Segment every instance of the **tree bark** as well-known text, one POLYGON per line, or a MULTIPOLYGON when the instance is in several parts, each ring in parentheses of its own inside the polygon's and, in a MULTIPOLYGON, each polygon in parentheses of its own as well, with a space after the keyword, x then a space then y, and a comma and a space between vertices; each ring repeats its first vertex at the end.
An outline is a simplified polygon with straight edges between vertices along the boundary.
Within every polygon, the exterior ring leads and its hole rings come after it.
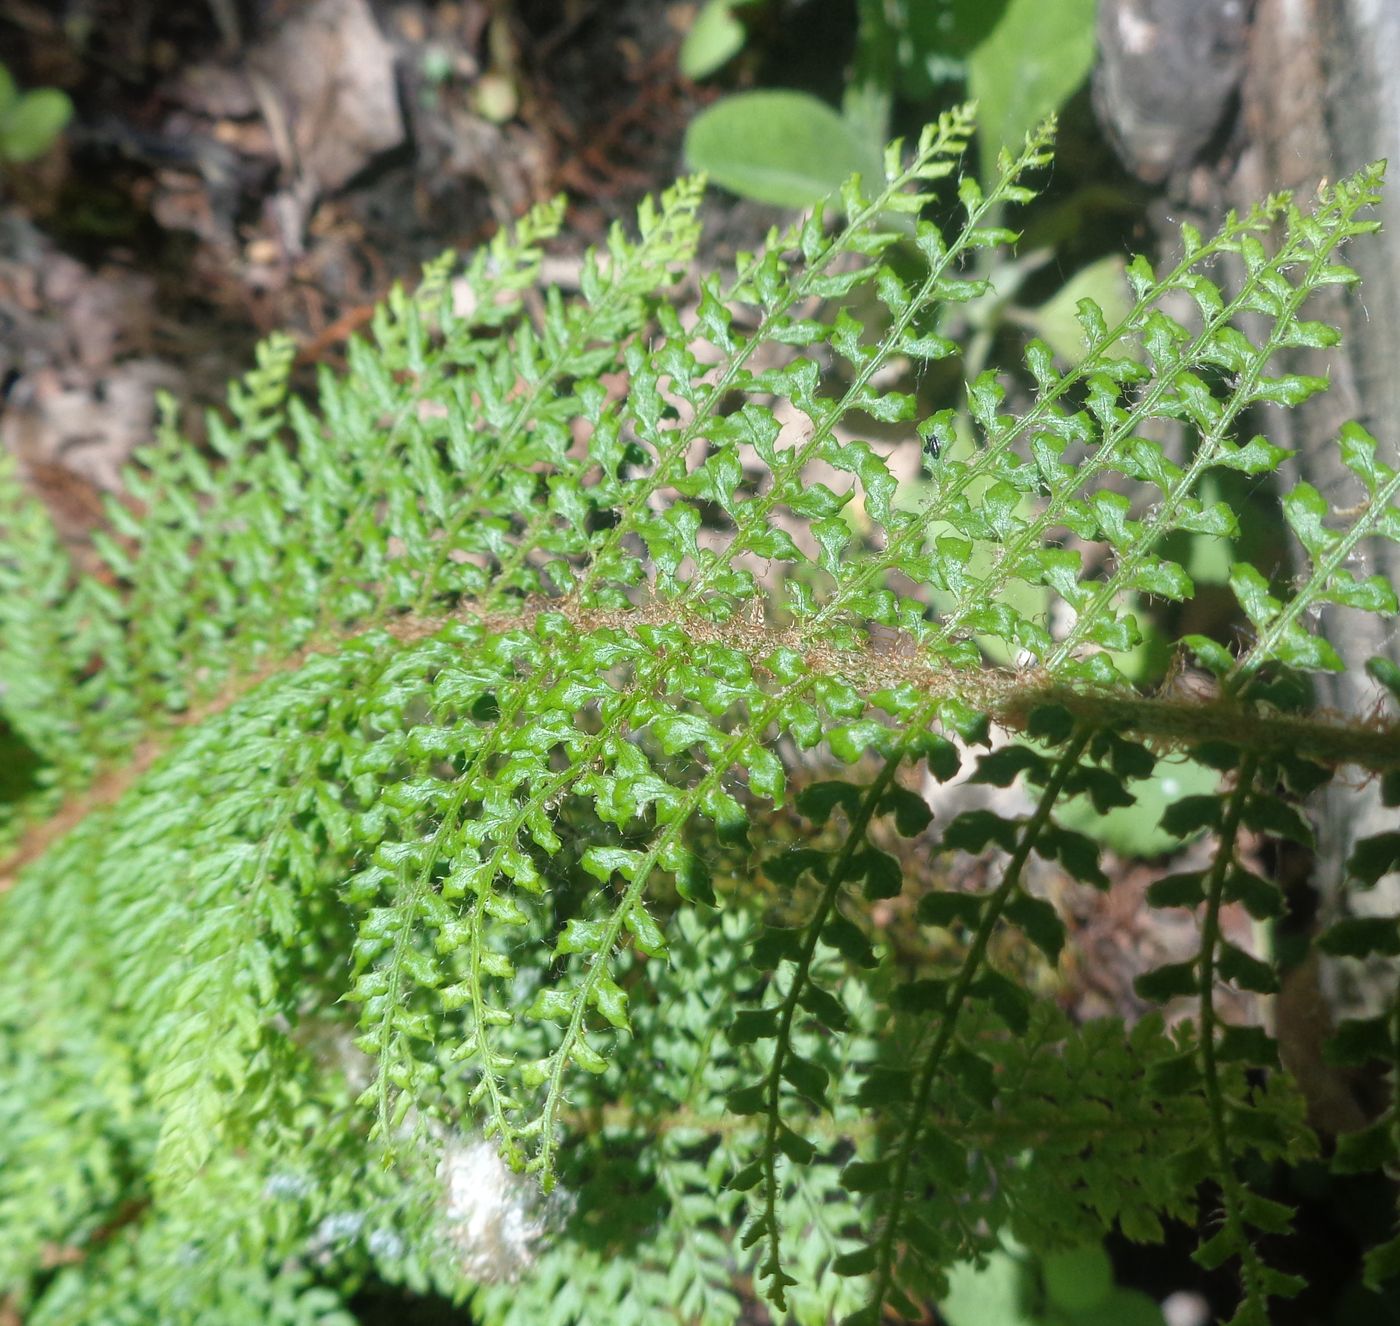
MULTIPOLYGON (((1225 181, 1226 199, 1235 207, 1281 186, 1308 197, 1324 182, 1350 173, 1400 146, 1400 90, 1390 72, 1400 54, 1400 8, 1386 0, 1258 0, 1251 32, 1241 102, 1245 147, 1225 181)), ((1330 371, 1332 390, 1303 406, 1290 420, 1297 478, 1307 479, 1339 510, 1353 506, 1365 495, 1341 462, 1335 439, 1341 424, 1354 417, 1378 437, 1382 457, 1397 464, 1397 423, 1400 418, 1400 194, 1392 184, 1381 205, 1382 232, 1359 243, 1346 255, 1363 279, 1353 293, 1331 288, 1316 299, 1314 314, 1341 326, 1344 344, 1337 350, 1300 358, 1299 371, 1330 371)), ((1345 714, 1364 714, 1381 700, 1380 691, 1364 672, 1365 660, 1377 654, 1400 660, 1394 625, 1377 616, 1336 609, 1323 613, 1323 629, 1349 664, 1344 675, 1319 678, 1320 698, 1345 714)), ((1345 860, 1358 838, 1394 825, 1396 813, 1381 805, 1377 786, 1329 788, 1319 818, 1319 886, 1332 899, 1345 882, 1345 860)), ((1400 585, 1400 547, 1373 539, 1365 546, 1357 574, 1380 574, 1400 585)), ((1362 910, 1400 911, 1400 882, 1391 876, 1371 898, 1354 900, 1362 910)))
MULTIPOLYGON (((1217 222, 1228 206, 1243 209, 1279 188, 1293 190, 1303 203, 1324 185, 1400 147, 1400 82, 1392 74, 1400 59, 1400 7, 1391 0, 1256 0, 1251 10, 1237 0, 1102 0, 1098 107, 1130 167, 1148 179, 1165 179, 1168 198, 1217 222), (1162 149, 1162 123, 1173 112, 1141 104, 1157 92, 1139 72, 1152 64, 1173 69, 1175 105, 1193 109, 1172 149, 1162 149), (1201 131, 1200 106, 1223 107, 1222 60, 1205 56, 1233 40, 1242 37, 1237 106, 1208 136, 1201 131), (1138 104, 1116 101, 1106 90, 1116 83, 1138 104), (1175 59, 1172 53, 1183 46, 1195 59, 1175 59), (1155 138, 1144 137, 1142 124, 1154 125, 1155 138), (1214 44, 1205 43, 1202 30, 1216 33, 1214 44), (1182 88, 1179 78, 1200 80, 1182 88)), ((1392 186, 1381 205, 1382 232, 1357 244, 1346 256, 1364 278, 1356 292, 1331 287, 1315 296, 1309 315, 1337 323, 1344 337, 1338 350, 1298 353, 1288 368, 1328 374, 1332 389, 1291 412, 1271 413, 1266 423, 1271 438, 1297 451, 1290 479, 1312 482, 1337 509, 1351 508, 1364 496, 1359 485, 1341 464, 1335 441, 1340 424, 1355 418, 1378 437, 1382 458, 1400 465, 1400 188, 1392 186)), ((1400 662, 1400 632, 1376 615, 1337 610, 1324 613, 1323 630, 1349 664, 1344 675, 1318 678, 1322 701, 1346 714, 1366 714, 1382 699, 1380 690, 1363 671, 1366 658, 1380 654, 1400 662)), ((1356 838, 1394 824, 1396 813, 1381 806, 1377 789, 1351 786, 1333 793, 1320 824, 1319 883, 1333 892, 1343 884, 1345 858, 1356 838)), ((1374 540, 1358 573, 1383 575, 1400 585, 1400 546, 1374 540)), ((1400 911, 1400 881, 1393 880, 1377 905, 1400 911)), ((1160 237, 1166 249, 1178 244, 1174 228, 1160 237)))
MULTIPOLYGON (((1177 65, 1187 84, 1173 93, 1180 104, 1218 107, 1221 118, 1209 138, 1200 133, 1199 111, 1178 137, 1176 153, 1156 169, 1172 208, 1194 212, 1197 220, 1218 223, 1227 207, 1244 210, 1273 191, 1289 188, 1303 204, 1324 185, 1400 149, 1400 6, 1392 0, 1114 0, 1101 0, 1096 104, 1130 169, 1151 181, 1162 139, 1133 138, 1134 126, 1155 123, 1152 111, 1114 100, 1151 94, 1148 80, 1120 72, 1126 60, 1163 64, 1167 49, 1192 39, 1200 50, 1200 28, 1239 39, 1238 82, 1232 108, 1221 95, 1221 64, 1203 58, 1177 65), (1150 37, 1162 50, 1124 50, 1150 37)), ((1363 278, 1353 291, 1330 286, 1313 298, 1307 315, 1339 326, 1343 344, 1330 352, 1295 352, 1280 370, 1329 375, 1332 389, 1292 411, 1270 411, 1260 430, 1296 453, 1284 482, 1311 482, 1337 511, 1356 506, 1365 493, 1341 463, 1335 438, 1342 423, 1355 418, 1377 437, 1381 459, 1400 467, 1400 184, 1397 180, 1386 193, 1380 211, 1383 230, 1359 242, 1344 256, 1363 278)), ((1397 812, 1381 804, 1378 785, 1344 773, 1313 806, 1318 837, 1313 878, 1324 922, 1344 914, 1400 913, 1400 874, 1388 875, 1370 894, 1347 890, 1346 861, 1358 838, 1397 826, 1397 812)), ((1400 663, 1400 631, 1376 615, 1331 608, 1323 613, 1322 630, 1348 664, 1345 673, 1316 679, 1320 702, 1346 715, 1363 716, 1381 703, 1383 693, 1364 671, 1365 660, 1378 654, 1400 663)), ((1378 1011, 1393 1000, 1393 973, 1378 983, 1325 961, 1305 963, 1299 975, 1336 1015, 1378 1011)), ((1327 1034, 1325 1019, 1312 1018, 1290 1057, 1300 1081, 1323 1069, 1320 1049, 1327 1034)), ((1400 587, 1400 545, 1371 539, 1354 574, 1381 574, 1400 587)), ((1360 1121, 1327 1107, 1327 1123, 1349 1129, 1360 1121)), ((1308 1091, 1317 1113, 1336 1082, 1308 1091)), ((1289 998, 1309 1000, 1287 985, 1278 1013, 1284 1021, 1289 998)), ((1174 227, 1159 236, 1167 252, 1180 246, 1174 227)))

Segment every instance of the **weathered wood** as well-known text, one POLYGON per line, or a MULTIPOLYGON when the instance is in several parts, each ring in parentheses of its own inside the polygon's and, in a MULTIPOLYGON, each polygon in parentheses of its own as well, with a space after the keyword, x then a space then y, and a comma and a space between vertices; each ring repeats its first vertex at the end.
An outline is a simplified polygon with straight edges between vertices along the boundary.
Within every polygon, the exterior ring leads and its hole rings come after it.
POLYGON ((1138 177, 1149 183, 1161 183, 1190 165, 1209 146, 1230 114, 1242 71, 1248 32, 1248 3, 1239 0, 1102 0, 1096 21, 1100 55, 1092 85, 1098 116, 1122 159, 1138 177))
MULTIPOLYGON (((1351 172, 1400 146, 1400 96, 1392 72, 1400 55, 1400 8, 1386 0, 1259 0, 1251 33, 1242 98, 1245 147, 1226 185, 1228 201, 1236 206, 1270 188, 1287 187, 1308 195, 1322 182, 1351 172)), ((1315 485, 1338 509, 1353 506, 1364 493, 1342 464, 1333 441, 1342 422, 1355 417, 1375 434, 1390 464, 1400 463, 1400 193, 1392 185, 1381 206, 1382 232, 1354 246, 1347 256, 1364 280, 1357 292, 1330 291, 1317 312, 1342 327, 1343 346, 1325 356, 1333 389, 1306 405, 1292 420, 1297 475, 1315 485)), ((1400 640, 1394 624, 1371 614, 1335 610, 1324 613, 1324 628, 1350 664, 1345 675, 1319 679, 1321 698, 1344 712, 1364 713, 1381 699, 1379 691, 1362 670, 1365 659, 1378 654, 1400 661, 1400 640)), ((1376 787, 1332 789, 1320 817, 1319 884, 1325 892, 1343 884, 1344 861, 1357 838, 1395 825, 1395 812, 1382 807, 1376 787)), ((1383 575, 1400 585, 1400 546, 1371 540, 1354 572, 1383 575)), ((1359 905, 1400 910, 1400 880, 1359 905)), ((1314 356, 1302 357, 1302 371, 1317 367, 1314 356)))
MULTIPOLYGON (((1100 22, 1102 68, 1097 75, 1100 115, 1120 116, 1112 136, 1140 144, 1124 160, 1146 178, 1164 178, 1169 197, 1217 222, 1227 207, 1245 208, 1270 192, 1287 187, 1305 198, 1322 185, 1400 147, 1400 84, 1391 73, 1400 61, 1400 7, 1389 0, 1256 0, 1245 27, 1236 122, 1202 136, 1199 110, 1164 156, 1161 124, 1177 106, 1224 106, 1226 61, 1202 57, 1193 62, 1179 54, 1227 49, 1241 17, 1240 0, 1103 0, 1100 22), (1134 76, 1156 57, 1183 82, 1155 112, 1142 103, 1162 84, 1134 76), (1130 127, 1153 123, 1152 155, 1130 127), (1152 35, 1151 49, 1134 52, 1124 34, 1152 35), (1126 90, 1126 100, 1104 94, 1110 86, 1126 90)), ((1340 325, 1345 340, 1337 351, 1297 353, 1287 367, 1330 375, 1332 389, 1293 412, 1271 412, 1264 422, 1272 438, 1297 450, 1294 476, 1312 482, 1339 510, 1356 505, 1363 493, 1340 462, 1334 439, 1344 420, 1357 418, 1376 435, 1392 464, 1400 463, 1400 189, 1390 189, 1381 208, 1385 229, 1347 254, 1364 279, 1358 292, 1329 291, 1317 297, 1313 314, 1340 325)), ((1400 661, 1400 631, 1375 615, 1338 610, 1325 616, 1325 630, 1351 666, 1341 678, 1320 678, 1323 701, 1345 712, 1364 713, 1381 697, 1361 665, 1377 653, 1400 661)), ((1334 797, 1323 816, 1319 882, 1339 885, 1345 855, 1357 837, 1395 821, 1371 790, 1349 789, 1334 797)), ((1376 544, 1354 570, 1400 580, 1400 547, 1376 544)), ((1180 242, 1166 227, 1160 241, 1168 250, 1180 242)), ((1400 888, 1381 905, 1400 908, 1400 888)))
MULTIPOLYGON (((1133 148, 1132 127, 1151 124, 1198 95, 1207 106, 1222 106, 1221 65, 1206 59, 1171 62, 1173 76, 1184 81, 1157 112, 1136 105, 1156 84, 1107 69, 1097 73, 1099 88, 1130 88, 1126 98, 1096 97, 1100 116, 1119 117, 1109 131, 1116 141, 1128 140, 1124 161, 1143 178, 1164 181, 1169 203, 1161 217, 1186 207, 1202 221, 1218 223, 1227 207, 1246 208, 1272 191, 1289 188, 1304 200, 1324 185, 1400 148, 1400 6, 1392 0, 1254 0, 1246 26, 1234 119, 1203 138, 1198 126, 1204 112, 1192 112, 1164 169, 1154 171, 1145 147, 1133 148)), ((1400 186, 1392 184, 1381 207, 1382 232, 1355 245, 1345 256, 1364 278, 1359 290, 1324 290, 1310 306, 1310 315, 1339 325, 1344 339, 1338 350, 1294 353, 1280 369, 1329 375, 1332 389, 1293 411, 1270 411, 1260 424, 1273 440, 1297 451, 1288 478, 1311 482, 1337 510, 1352 507, 1364 497, 1361 487, 1342 465, 1334 442, 1341 423, 1356 418, 1376 436, 1387 463, 1400 466, 1400 186)), ((1393 972, 1374 982, 1350 979, 1337 963, 1309 963, 1286 979, 1278 1026, 1285 1056, 1307 1091, 1316 1122, 1334 1129, 1356 1127, 1359 1120, 1336 1106, 1352 1088, 1323 1062, 1326 1019, 1289 1017, 1289 1007, 1327 1003, 1335 1013, 1373 1010, 1393 998, 1393 972)), ((1321 897, 1321 916, 1400 911, 1400 877, 1390 876, 1368 895, 1345 891, 1347 857, 1358 838, 1396 826, 1397 812, 1381 805, 1378 787, 1345 780, 1328 788, 1315 808, 1318 837, 1313 883, 1321 897)), ((1380 654, 1400 663, 1400 627, 1376 616, 1337 609, 1324 612, 1323 630, 1349 664, 1345 674, 1318 678, 1319 699, 1343 713, 1365 714, 1381 701, 1381 691, 1364 672, 1364 660, 1380 654)), ((1135 32, 1134 24, 1171 13, 1180 24, 1199 22, 1212 31, 1238 15, 1239 0, 1200 0, 1184 7, 1161 0, 1101 0, 1101 61, 1123 66, 1123 42, 1102 41, 1102 33, 1135 32)), ((1352 571, 1385 576, 1400 586, 1400 546, 1373 540, 1352 571)), ((1180 245, 1174 226, 1161 225, 1160 243, 1167 252, 1180 245)), ((1188 39, 1166 33, 1158 35, 1165 50, 1188 39)), ((1170 140, 1159 128, 1152 143, 1170 140)))

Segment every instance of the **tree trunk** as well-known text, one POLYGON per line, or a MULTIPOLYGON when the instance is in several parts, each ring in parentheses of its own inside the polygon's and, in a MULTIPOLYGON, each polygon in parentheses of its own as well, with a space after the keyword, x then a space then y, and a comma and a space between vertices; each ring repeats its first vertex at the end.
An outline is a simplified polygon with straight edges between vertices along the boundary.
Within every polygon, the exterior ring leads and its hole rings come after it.
MULTIPOLYGON (((1400 92, 1392 73, 1400 53, 1400 9, 1390 0, 1259 0, 1254 16, 1241 101, 1246 145, 1225 184, 1229 205, 1238 206, 1282 186, 1307 197, 1324 181, 1346 175, 1400 146, 1400 92)), ((1400 418, 1400 193, 1392 183, 1381 206, 1382 232, 1357 244, 1347 256, 1363 278, 1361 288, 1348 294, 1334 287, 1317 300, 1317 314, 1342 327, 1343 345, 1325 356, 1333 388, 1296 413, 1291 421, 1298 477, 1308 480, 1337 508, 1351 507, 1365 495, 1342 464, 1334 441, 1340 424, 1354 417, 1378 437, 1382 457, 1397 464, 1397 422, 1400 418)), ((1333 610, 1324 614, 1323 629, 1350 665, 1344 675, 1320 678, 1321 699, 1345 714, 1364 714, 1380 699, 1379 691, 1362 670, 1365 660, 1377 654, 1400 660, 1400 646, 1393 625, 1372 614, 1333 610)), ((1345 883, 1345 860, 1358 837, 1395 825, 1395 812, 1381 806, 1377 786, 1335 786, 1327 793, 1319 821, 1319 885, 1330 898, 1345 883)), ((1357 573, 1380 574, 1400 585, 1400 547, 1373 539, 1357 573)), ((1400 910, 1400 883, 1392 876, 1371 899, 1356 900, 1363 909, 1400 910)))
MULTIPOLYGON (((1245 209, 1272 192, 1290 188, 1303 204, 1322 186, 1400 148, 1400 4, 1387 0, 1100 0, 1101 69, 1096 73, 1096 103, 1127 164, 1146 180, 1164 180, 1170 205, 1217 224, 1226 208, 1245 209), (1161 128, 1172 112, 1140 104, 1153 91, 1143 69, 1171 67, 1177 103, 1194 108, 1175 140, 1161 128), (1236 56, 1237 95, 1222 94, 1223 73, 1236 56), (1201 132, 1202 105, 1218 114, 1211 137, 1201 132), (1171 56, 1180 47, 1194 52, 1188 59, 1171 56)), ((1340 424, 1355 418, 1378 438, 1381 459, 1400 467, 1400 184, 1393 181, 1381 207, 1382 231, 1357 243, 1346 257, 1364 279, 1356 290, 1329 287, 1315 296, 1308 313, 1341 328, 1343 345, 1327 352, 1296 352, 1280 369, 1329 375, 1332 389, 1293 411, 1271 411, 1259 426, 1275 441, 1297 452, 1284 481, 1308 480, 1338 509, 1353 507, 1365 494, 1341 463, 1335 441, 1340 424)), ((1396 826, 1396 812, 1381 805, 1378 785, 1343 775, 1314 806, 1318 838, 1313 879, 1325 921, 1342 914, 1400 913, 1400 876, 1391 874, 1369 894, 1346 891, 1346 861, 1358 838, 1396 826)), ((1400 663, 1400 631, 1376 615, 1329 608, 1321 628, 1349 665, 1342 675, 1317 678, 1319 700, 1346 715, 1365 715, 1383 695, 1363 670, 1366 659, 1380 654, 1400 663)), ((1344 975, 1335 964, 1309 962, 1299 975, 1336 1014, 1378 1010, 1393 999, 1393 972, 1381 984, 1344 975)), ((1400 545, 1372 539, 1356 574, 1380 574, 1400 586, 1400 545)), ((1326 1022, 1309 1015, 1308 1046, 1294 1047, 1294 1070, 1303 1082, 1320 1063, 1326 1022)), ((1360 1121, 1327 1109, 1330 1124, 1353 1128, 1360 1121)), ((1180 247, 1174 225, 1160 237, 1166 251, 1180 247)), ((1315 1106, 1331 1086, 1308 1092, 1315 1106)), ((1310 1001, 1286 986, 1289 997, 1310 1001)))

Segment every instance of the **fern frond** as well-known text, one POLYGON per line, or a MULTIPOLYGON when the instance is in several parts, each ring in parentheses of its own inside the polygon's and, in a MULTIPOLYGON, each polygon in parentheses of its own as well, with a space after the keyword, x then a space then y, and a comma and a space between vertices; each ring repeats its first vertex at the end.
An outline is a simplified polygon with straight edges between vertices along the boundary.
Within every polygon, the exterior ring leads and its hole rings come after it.
MULTIPOLYGON (((1308 837, 1294 800, 1349 761, 1395 784, 1400 756, 1394 720, 1313 713, 1295 674, 1342 663, 1311 628, 1318 603, 1393 614, 1395 588, 1350 571, 1362 538, 1400 538, 1395 467, 1355 425, 1339 441, 1365 501, 1339 513, 1303 484, 1282 499, 1306 560, 1292 588, 1240 561, 1231 580, 1255 637, 1238 655, 1200 636, 1183 640, 1222 681, 1216 699, 1138 693, 1114 660, 1141 639, 1144 604, 1195 593, 1168 536, 1236 534, 1236 513, 1203 495, 1212 468, 1270 475, 1284 453, 1237 431, 1263 407, 1297 405, 1326 382, 1270 375, 1278 350, 1335 338, 1302 314, 1311 293, 1351 279, 1336 250, 1372 227, 1378 168, 1335 186, 1308 215, 1280 196, 1206 238, 1184 229, 1182 257, 1161 272, 1133 263, 1134 309, 1114 328, 1085 301, 1083 358, 1067 367, 1034 340, 1011 373, 979 373, 959 403, 892 386, 901 367, 955 359, 948 312, 987 292, 970 259, 1016 239, 991 221, 1029 199, 1053 126, 1033 135, 986 190, 962 176, 948 233, 921 215, 969 141, 973 119, 960 109, 887 158, 885 178, 846 188, 841 224, 816 213, 687 291, 701 184, 684 180, 582 264, 579 297, 526 298, 563 208, 539 208, 464 266, 439 259, 413 295, 397 289, 311 399, 291 391, 292 343, 274 337, 193 449, 168 413, 100 544, 104 576, 79 578, 9 470, 0 474, 0 713, 44 765, 25 817, 70 801, 0 872, 0 1007, 45 1010, 0 1018, 0 1063, 20 1082, 0 1178, 0 1220, 30 1226, 0 1254, 0 1270, 35 1321, 214 1320, 238 1294, 276 1321, 336 1319, 308 1272, 348 1291, 365 1274, 472 1299, 486 1321, 738 1320, 750 1278, 799 1321, 878 1320, 942 1293, 951 1263, 987 1253, 1001 1228, 1042 1249, 1095 1237, 1109 1221, 1150 1239, 1213 1178, 1226 1218, 1201 1255, 1239 1260, 1246 1321, 1291 1287, 1252 1246, 1288 1217, 1245 1183, 1247 1156, 1296 1162, 1314 1142, 1267 1036, 1220 1020, 1219 984, 1264 993, 1274 970, 1222 936, 1223 906, 1277 916, 1282 892, 1246 867, 1241 833, 1308 837), (1069 939, 1034 870, 1109 888, 1096 841, 1071 824, 1067 801, 1119 808, 1177 751, 1232 780, 1224 797, 1182 797, 1162 817, 1169 836, 1213 835, 1213 864, 1154 885, 1151 905, 1202 909, 1200 953, 1142 977, 1142 998, 1195 1000, 1194 1028, 1068 1026, 1003 954, 1008 943, 1052 969, 1069 939), (461 1204, 461 1169, 485 1139, 540 1190, 510 1187, 520 1246, 494 1271, 461 1204), (947 782, 967 763, 976 783, 1030 788, 1029 812, 969 811, 937 825, 913 779, 947 782), (948 852, 986 862, 982 892, 948 887, 948 852), (1227 257, 1245 269, 1228 301, 1209 275, 1227 257), (907 432, 903 452, 865 440, 871 422, 907 432), (71 1247, 74 1266, 46 1279, 46 1246, 71 1247), (1162 306, 1185 295, 1199 316, 1189 328, 1162 306), (49 1165, 63 1196, 36 1215, 49 1165), (1185 439, 1180 456, 1152 438, 1171 426, 1185 439)), ((1353 1032, 1355 1054, 1391 1060, 1400 1037, 1390 1023, 1353 1032)), ((1382 926, 1326 941, 1384 956, 1400 948, 1382 926)), ((1394 1113, 1347 1156, 1393 1157, 1394 1113)), ((1352 868, 1373 881, 1400 857, 1377 839, 1352 868)))

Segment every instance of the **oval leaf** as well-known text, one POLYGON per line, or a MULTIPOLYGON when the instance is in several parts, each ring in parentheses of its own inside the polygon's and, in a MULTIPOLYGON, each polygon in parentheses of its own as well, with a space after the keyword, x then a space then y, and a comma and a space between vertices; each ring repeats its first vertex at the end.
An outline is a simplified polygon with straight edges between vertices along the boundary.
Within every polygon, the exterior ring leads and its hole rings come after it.
POLYGON ((835 191, 853 173, 877 179, 881 173, 880 158, 828 104, 806 94, 778 90, 752 92, 725 98, 697 116, 686 133, 685 157, 692 168, 707 172, 713 181, 738 194, 778 206, 807 208, 835 191))

